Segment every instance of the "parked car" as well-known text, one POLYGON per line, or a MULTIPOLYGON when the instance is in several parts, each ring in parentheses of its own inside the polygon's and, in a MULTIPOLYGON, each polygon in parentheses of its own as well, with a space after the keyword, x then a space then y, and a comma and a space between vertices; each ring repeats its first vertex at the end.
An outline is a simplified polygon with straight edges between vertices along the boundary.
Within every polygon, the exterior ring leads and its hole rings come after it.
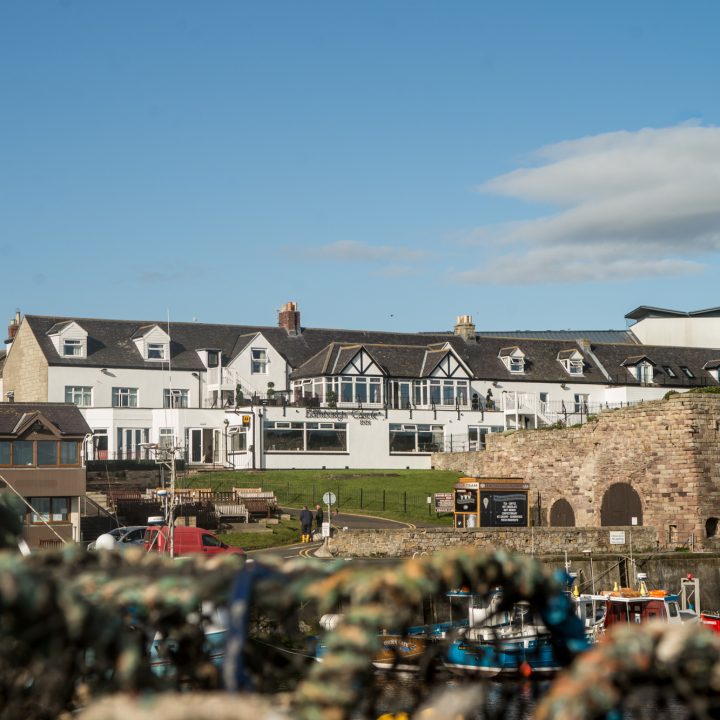
MULTIPOLYGON (((245 555, 244 550, 239 547, 229 546, 223 542, 213 532, 197 527, 174 527, 174 555, 178 557, 191 554, 199 554, 214 555, 231 553, 245 555)), ((144 544, 146 551, 152 551, 164 553, 170 553, 170 539, 168 526, 151 526, 146 528, 144 536, 144 544)))
MULTIPOLYGON (((143 547, 145 531, 147 526, 144 525, 140 526, 129 526, 118 527, 100 536, 106 535, 112 537, 115 542, 113 548, 115 549, 124 550, 130 547, 143 547)), ((93 551, 97 549, 97 541, 99 538, 88 544, 87 549, 93 551)))

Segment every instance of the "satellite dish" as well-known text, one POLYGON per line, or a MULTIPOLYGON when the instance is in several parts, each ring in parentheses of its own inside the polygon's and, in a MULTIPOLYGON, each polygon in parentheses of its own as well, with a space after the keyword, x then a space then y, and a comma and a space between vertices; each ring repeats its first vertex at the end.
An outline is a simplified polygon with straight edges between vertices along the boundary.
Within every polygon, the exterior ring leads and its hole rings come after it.
POLYGON ((112 550, 115 548, 116 542, 115 538, 110 534, 106 533, 101 535, 96 539, 95 544, 95 548, 98 550, 112 550))

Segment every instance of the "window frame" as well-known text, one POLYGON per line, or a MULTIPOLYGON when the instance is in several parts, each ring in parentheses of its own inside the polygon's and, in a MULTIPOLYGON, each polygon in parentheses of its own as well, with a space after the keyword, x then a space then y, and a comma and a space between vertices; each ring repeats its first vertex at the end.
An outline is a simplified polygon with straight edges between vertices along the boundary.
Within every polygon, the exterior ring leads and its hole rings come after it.
POLYGON ((125 386, 119 386, 117 387, 112 387, 111 396, 112 407, 139 407, 139 389, 125 386), (127 402, 120 402, 123 398, 127 398, 127 402))
POLYGON ((42 513, 36 513, 32 510, 28 509, 28 515, 30 515, 30 525, 58 524, 67 524, 71 522, 72 506, 70 496, 33 496, 28 498, 29 504, 34 508, 38 506, 38 501, 48 500, 48 509, 47 516, 41 519, 42 513), (52 515, 59 514, 53 512, 53 508, 54 504, 64 502, 66 509, 66 514, 64 518, 54 519, 52 515))
POLYGON ((686 377, 686 378, 691 379, 695 379, 695 374, 691 371, 689 367, 681 365, 680 369, 686 377))
POLYGON ((269 360, 268 353, 266 348, 251 348, 250 353, 251 374, 268 375, 268 368, 269 360))
POLYGON ((166 360, 166 343, 147 343, 146 348, 146 359, 150 361, 161 362, 166 360), (156 355, 150 353, 160 353, 156 355))
POLYGON ((79 407, 93 407, 93 386, 65 386, 65 402, 69 402, 74 404, 79 407), (77 402, 77 397, 80 396, 81 402, 77 402), (86 398, 89 402, 84 402, 86 398))
POLYGON ((64 357, 84 357, 84 352, 83 342, 81 339, 71 338, 65 338, 61 340, 61 355, 64 357), (68 348, 72 348, 78 352, 68 352, 68 348))
POLYGON ((189 389, 177 388, 179 389, 163 388, 163 409, 187 409, 189 406, 189 389))

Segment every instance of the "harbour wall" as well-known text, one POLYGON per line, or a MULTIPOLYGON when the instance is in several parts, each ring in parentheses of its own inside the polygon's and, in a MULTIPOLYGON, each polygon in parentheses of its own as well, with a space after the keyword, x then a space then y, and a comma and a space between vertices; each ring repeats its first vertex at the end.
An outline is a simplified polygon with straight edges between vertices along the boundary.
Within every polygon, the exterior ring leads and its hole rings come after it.
POLYGON ((632 516, 637 516, 638 525, 654 526, 661 547, 673 550, 691 540, 695 547, 720 551, 720 395, 688 393, 627 408, 606 411, 579 427, 526 430, 486 435, 486 450, 475 452, 433 454, 433 467, 479 478, 519 478, 529 484, 529 495, 534 511, 542 516, 542 525, 566 525, 590 527, 631 523, 632 516))
POLYGON ((538 561, 552 569, 563 569, 567 560, 571 572, 577 573, 583 592, 591 592, 594 577, 596 591, 609 590, 617 582, 619 586, 630 586, 637 572, 646 572, 648 586, 678 593, 681 579, 691 574, 700 580, 701 610, 720 610, 720 553, 658 552, 655 531, 649 527, 619 527, 615 528, 536 528, 505 530, 434 528, 387 530, 338 530, 329 541, 328 548, 335 556, 366 558, 404 558, 441 551, 452 547, 469 546, 484 550, 504 549, 536 557, 538 561), (610 545, 609 532, 626 532, 626 545, 610 545), (629 544, 632 530, 632 550, 629 544))

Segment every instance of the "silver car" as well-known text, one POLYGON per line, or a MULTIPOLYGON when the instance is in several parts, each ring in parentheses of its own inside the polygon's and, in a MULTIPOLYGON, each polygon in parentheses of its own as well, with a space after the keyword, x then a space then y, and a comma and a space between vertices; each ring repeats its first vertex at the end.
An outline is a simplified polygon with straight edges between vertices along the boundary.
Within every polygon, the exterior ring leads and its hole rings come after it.
MULTIPOLYGON (((144 537, 146 526, 138 526, 118 527, 104 534, 112 536, 115 541, 115 548, 121 550, 127 549, 129 547, 144 547, 144 537)), ((96 548, 96 541, 89 543, 87 549, 93 552, 96 548)))

